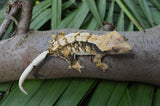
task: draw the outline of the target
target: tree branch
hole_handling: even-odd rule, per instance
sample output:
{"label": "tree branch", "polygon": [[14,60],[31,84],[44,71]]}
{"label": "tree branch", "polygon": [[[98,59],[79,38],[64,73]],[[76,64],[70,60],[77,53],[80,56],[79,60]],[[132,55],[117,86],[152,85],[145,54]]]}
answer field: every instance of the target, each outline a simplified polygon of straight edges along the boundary
{"label": "tree branch", "polygon": [[17,33],[16,34],[18,35],[27,33],[29,30],[29,28],[32,16],[33,2],[33,0],[23,0],[22,5],[22,10],[19,24],[17,29]]}
{"label": "tree branch", "polygon": [[[80,64],[85,67],[82,71],[82,74],[74,70],[68,70],[68,63],[64,60],[58,57],[51,56],[42,63],[36,70],[47,79],[53,78],[70,77],[79,77],[100,78],[113,80],[130,81],[136,81],[149,83],[153,84],[160,85],[160,42],[159,43],[160,37],[160,25],[154,28],[149,29],[144,32],[141,31],[137,32],[118,32],[127,38],[129,43],[133,46],[133,53],[129,55],[121,55],[107,56],[102,60],[110,66],[108,72],[103,72],[97,68],[93,62],[91,62],[93,56],[79,56],[78,61],[80,61]],[[64,31],[65,33],[69,33],[79,31],[75,29],[63,29],[59,30],[47,31],[40,32],[35,31],[31,31],[27,34],[30,36],[16,36],[6,40],[1,41],[0,44],[0,81],[5,81],[18,80],[21,74],[24,70],[36,56],[42,52],[50,47],[50,44],[47,44],[46,41],[51,40],[51,34],[60,32]],[[110,32],[90,31],[86,31],[91,33],[100,35],[105,34]],[[30,79],[36,78],[34,76],[35,69],[28,77]]]}
{"label": "tree branch", "polygon": [[[21,7],[20,2],[16,1],[18,2],[16,2],[13,4],[8,4],[8,7],[4,14],[5,18],[3,22],[0,27],[0,38],[1,40],[3,36],[7,30],[11,22],[12,19],[15,23],[16,24],[18,24],[14,17],[17,13],[20,7]],[[10,9],[11,7],[11,11]]]}

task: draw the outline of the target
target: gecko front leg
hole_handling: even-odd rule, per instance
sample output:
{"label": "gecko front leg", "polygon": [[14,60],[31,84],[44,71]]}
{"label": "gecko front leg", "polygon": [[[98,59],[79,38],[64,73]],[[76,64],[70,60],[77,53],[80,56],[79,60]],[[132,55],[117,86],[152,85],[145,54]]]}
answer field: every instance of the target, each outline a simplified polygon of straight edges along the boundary
{"label": "gecko front leg", "polygon": [[96,65],[98,67],[104,72],[108,69],[108,65],[104,63],[102,63],[102,59],[106,54],[107,53],[103,53],[101,54],[96,54],[96,55],[93,60],[93,61]]}

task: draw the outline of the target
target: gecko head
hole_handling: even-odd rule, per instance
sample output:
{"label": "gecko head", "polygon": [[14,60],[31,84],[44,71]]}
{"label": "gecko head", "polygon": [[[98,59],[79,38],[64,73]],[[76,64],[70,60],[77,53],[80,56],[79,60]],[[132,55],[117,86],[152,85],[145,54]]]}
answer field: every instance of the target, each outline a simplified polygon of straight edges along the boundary
{"label": "gecko head", "polygon": [[111,50],[109,51],[111,55],[112,54],[123,54],[130,53],[133,49],[133,48],[126,40],[123,36],[117,33],[115,34],[113,35],[115,36],[112,36],[108,44],[110,46]]}
{"label": "gecko head", "polygon": [[52,34],[51,37],[52,35],[52,40],[46,41],[50,44],[54,44],[55,40],[56,42],[56,37],[57,35]]}

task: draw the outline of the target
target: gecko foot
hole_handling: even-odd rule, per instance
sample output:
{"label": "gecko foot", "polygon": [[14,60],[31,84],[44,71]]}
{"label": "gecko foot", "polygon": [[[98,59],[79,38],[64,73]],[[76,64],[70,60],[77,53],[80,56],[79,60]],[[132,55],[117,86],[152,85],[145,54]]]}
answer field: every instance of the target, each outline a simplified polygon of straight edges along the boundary
{"label": "gecko foot", "polygon": [[79,71],[81,74],[81,69],[84,68],[84,67],[80,65],[80,63],[76,61],[74,64],[69,66],[68,68],[71,69],[75,69]]}
{"label": "gecko foot", "polygon": [[104,63],[96,63],[97,68],[98,67],[104,72],[108,69],[108,65]]}
{"label": "gecko foot", "polygon": [[93,61],[96,65],[96,66],[102,70],[104,72],[108,69],[108,65],[104,63],[103,64],[101,60],[102,58],[105,54],[99,54],[98,55],[97,54],[93,60]]}

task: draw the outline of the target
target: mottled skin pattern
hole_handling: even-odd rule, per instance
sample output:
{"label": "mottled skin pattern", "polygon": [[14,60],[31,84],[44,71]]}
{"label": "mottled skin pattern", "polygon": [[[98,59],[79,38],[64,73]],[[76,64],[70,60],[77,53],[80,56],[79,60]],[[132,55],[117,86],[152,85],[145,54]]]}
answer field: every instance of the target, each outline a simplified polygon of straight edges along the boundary
{"label": "mottled skin pattern", "polygon": [[108,34],[99,36],[90,34],[88,33],[79,32],[75,33],[71,33],[65,36],[63,32],[57,35],[52,35],[53,39],[51,41],[47,41],[53,45],[47,50],[49,50],[49,54],[54,56],[58,56],[64,59],[70,64],[69,69],[73,68],[74,69],[79,70],[77,71],[81,72],[81,68],[83,68],[77,60],[76,56],[79,55],[95,55],[93,61],[96,65],[98,67],[102,70],[104,71],[108,69],[108,65],[104,63],[101,62],[101,60],[104,56],[108,55],[119,54],[123,54],[128,53],[132,51],[132,46],[128,43],[126,42],[124,37],[119,34],[115,31],[112,32]]}

